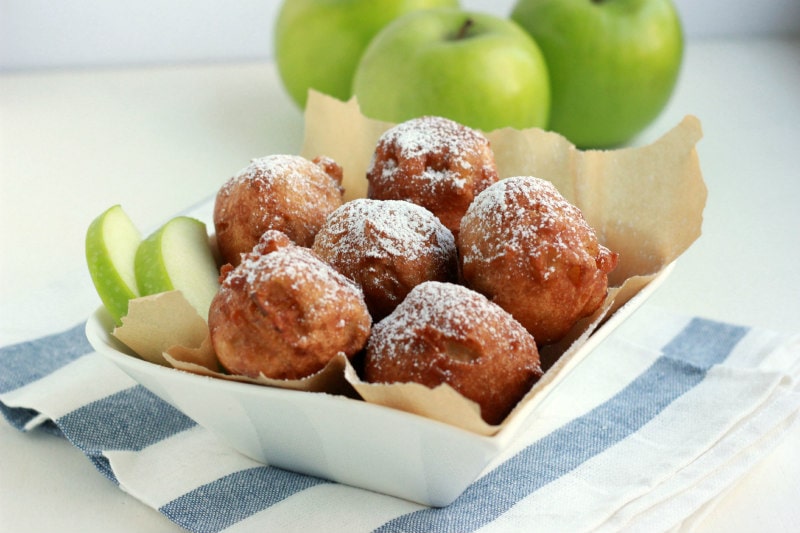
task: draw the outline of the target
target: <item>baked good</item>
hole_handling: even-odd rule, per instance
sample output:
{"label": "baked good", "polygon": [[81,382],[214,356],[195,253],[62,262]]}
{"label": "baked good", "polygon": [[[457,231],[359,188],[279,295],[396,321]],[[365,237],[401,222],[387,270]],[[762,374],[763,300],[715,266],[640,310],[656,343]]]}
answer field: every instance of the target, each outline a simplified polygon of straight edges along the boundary
{"label": "baked good", "polygon": [[317,158],[313,162],[299,156],[278,154],[256,159],[225,183],[217,193],[213,214],[218,248],[223,262],[238,265],[241,253],[250,252],[264,232],[271,229],[281,231],[297,244],[306,247],[311,246],[316,233],[330,213],[341,205],[343,190],[341,186],[342,170],[337,164],[328,158]]}
{"label": "baked good", "polygon": [[389,314],[406,296],[413,287],[425,281],[456,281],[458,265],[454,236],[429,210],[410,202],[393,200],[358,199],[346,203],[331,214],[316,236],[312,249],[319,257],[360,286],[373,319],[377,321]]}
{"label": "baked good", "polygon": [[263,254],[257,251],[242,255],[242,260],[236,267],[228,266],[223,272],[224,278],[218,293],[211,303],[208,322],[212,343],[221,364],[231,374],[257,377],[261,374],[272,379],[300,379],[318,372],[339,352],[350,357],[362,350],[370,333],[371,319],[360,291],[356,285],[314,255],[309,249],[294,245],[283,246],[278,239],[268,239],[268,246],[276,249]]}
{"label": "baked good", "polygon": [[446,118],[433,116],[426,116],[400,123],[388,130],[380,137],[367,172],[369,198],[388,200],[407,200],[422,206],[434,213],[447,228],[456,236],[462,216],[476,195],[498,179],[494,156],[487,138],[480,132]]}
{"label": "baked good", "polygon": [[505,311],[481,295],[461,285],[437,282],[425,282],[414,288],[405,299],[390,315],[374,326],[365,354],[364,373],[366,381],[375,383],[416,382],[431,388],[445,383],[480,406],[482,418],[489,424],[499,424],[542,375],[536,343],[529,333]]}
{"label": "baked good", "polygon": [[617,264],[617,254],[600,245],[593,229],[588,225],[579,209],[568,202],[549,181],[529,176],[519,176],[505,179],[486,189],[477,197],[463,218],[458,243],[463,280],[468,286],[485,295],[514,316],[534,337],[540,346],[561,339],[579,319],[593,313],[603,302],[607,293],[607,275]]}

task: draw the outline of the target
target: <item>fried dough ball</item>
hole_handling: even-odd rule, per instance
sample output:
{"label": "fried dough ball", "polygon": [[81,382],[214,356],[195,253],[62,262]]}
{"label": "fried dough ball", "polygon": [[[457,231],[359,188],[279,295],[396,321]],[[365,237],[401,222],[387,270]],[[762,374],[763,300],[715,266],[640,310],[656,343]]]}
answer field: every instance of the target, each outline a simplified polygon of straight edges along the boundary
{"label": "fried dough ball", "polygon": [[506,312],[483,296],[461,285],[436,282],[426,282],[415,287],[393,313],[374,326],[366,351],[364,372],[366,381],[376,383],[415,382],[431,388],[446,383],[464,396],[480,405],[482,418],[489,424],[499,424],[542,375],[536,343],[529,333]]}
{"label": "fried dough ball", "polygon": [[388,200],[358,199],[346,203],[331,214],[316,236],[312,249],[322,259],[360,286],[373,320],[377,321],[389,314],[406,296],[413,287],[425,281],[456,281],[458,266],[455,242],[452,233],[427,209],[406,201]]}
{"label": "fried dough ball", "polygon": [[540,346],[557,341],[581,318],[590,315],[601,305],[607,294],[607,274],[616,267],[617,255],[598,243],[594,230],[588,225],[579,209],[565,200],[549,181],[525,176],[505,179],[483,191],[471,205],[464,217],[458,242],[463,278],[467,285],[485,295],[515,317],[534,337]]}
{"label": "fried dough ball", "polygon": [[434,213],[447,228],[457,236],[461,218],[475,196],[498,179],[494,156],[488,140],[482,133],[446,118],[431,116],[426,116],[401,123],[389,129],[380,137],[367,172],[369,198],[380,199],[407,200],[422,206]]}
{"label": "fried dough ball", "polygon": [[355,284],[316,257],[310,250],[293,244],[288,245],[273,236],[265,238],[265,248],[275,250],[264,254],[257,252],[244,254],[239,265],[225,269],[223,282],[211,305],[208,320],[212,343],[221,364],[229,373],[253,377],[264,376],[276,379],[301,379],[320,371],[337,353],[343,353],[349,358],[363,349],[370,333],[371,319],[360,291]]}
{"label": "fried dough ball", "polygon": [[223,262],[237,265],[240,260],[240,254],[250,252],[265,231],[271,229],[282,231],[296,244],[308,247],[313,243],[314,236],[329,214],[342,204],[342,169],[330,158],[317,158],[313,162],[299,156],[289,155],[272,155],[257,159],[225,183],[217,193],[214,210],[214,221],[217,242]]}

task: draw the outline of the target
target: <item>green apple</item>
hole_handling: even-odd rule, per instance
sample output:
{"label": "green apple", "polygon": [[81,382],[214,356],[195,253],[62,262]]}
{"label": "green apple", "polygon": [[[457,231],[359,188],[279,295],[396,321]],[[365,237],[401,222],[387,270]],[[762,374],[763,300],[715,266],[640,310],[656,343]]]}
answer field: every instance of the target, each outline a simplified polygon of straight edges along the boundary
{"label": "green apple", "polygon": [[683,35],[680,20],[671,0],[519,0],[510,16],[532,35],[545,55],[551,76],[552,104],[549,127],[583,148],[601,148],[617,146],[630,140],[656,118],[667,103],[678,78],[683,53]]}
{"label": "green apple", "polygon": [[279,74],[288,93],[301,108],[305,107],[308,91],[311,88],[342,100],[348,100],[351,95],[352,78],[359,60],[370,41],[384,26],[399,16],[414,10],[443,6],[458,6],[458,0],[284,0],[276,20],[274,50]]}
{"label": "green apple", "polygon": [[477,129],[488,131],[507,126],[521,128],[547,126],[550,103],[548,70],[542,54],[534,40],[513,21],[488,14],[464,11],[456,8],[440,8],[415,12],[403,16],[386,26],[369,45],[356,70],[353,88],[362,112],[368,117],[391,122],[400,122],[423,115],[443,116]]}
{"label": "green apple", "polygon": [[134,268],[134,259],[141,240],[141,235],[128,216],[118,204],[105,211],[90,223],[85,238],[85,252],[88,269],[94,285],[103,304],[117,325],[121,325],[121,318],[127,314],[129,300],[139,296]]}
{"label": "green apple", "polygon": [[180,290],[186,299],[197,311],[200,316],[207,320],[209,306],[219,287],[219,271],[212,253],[205,224],[191,217],[179,216],[170,220],[148,237],[142,241],[136,252],[134,265],[137,285],[142,296],[175,290]]}

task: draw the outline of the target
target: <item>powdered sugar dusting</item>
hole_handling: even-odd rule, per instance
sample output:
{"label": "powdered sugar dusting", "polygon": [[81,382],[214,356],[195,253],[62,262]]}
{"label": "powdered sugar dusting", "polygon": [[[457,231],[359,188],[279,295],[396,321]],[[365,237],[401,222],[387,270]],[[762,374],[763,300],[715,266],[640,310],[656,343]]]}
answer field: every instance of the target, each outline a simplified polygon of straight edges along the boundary
{"label": "powdered sugar dusting", "polygon": [[[521,261],[527,261],[531,256],[546,255],[552,256],[577,252],[582,233],[592,232],[578,208],[568,202],[549,181],[529,176],[518,176],[502,180],[480,193],[468,209],[462,222],[462,236],[472,244],[468,250],[462,251],[464,265],[474,262],[490,263],[498,257],[513,255]],[[546,279],[554,274],[553,265],[540,274]]]}
{"label": "powdered sugar dusting", "polygon": [[311,246],[314,236],[325,221],[326,216],[342,204],[343,191],[338,179],[338,171],[342,169],[330,160],[321,160],[318,164],[299,156],[278,154],[255,159],[220,188],[216,198],[214,210],[214,222],[221,255],[225,261],[238,264],[239,254],[249,252],[264,232],[271,229],[282,231],[294,242],[303,246]]}
{"label": "powdered sugar dusting", "polygon": [[[419,171],[433,188],[438,183],[448,183],[462,188],[469,182],[463,177],[472,171],[473,165],[471,160],[476,152],[488,147],[488,140],[477,131],[445,118],[432,116],[426,116],[401,123],[386,131],[379,140],[379,146],[395,146],[397,159],[422,159],[427,165]],[[395,159],[389,159],[384,162],[380,176],[384,180],[393,180],[399,168]],[[428,159],[443,160],[447,162],[447,167],[432,167],[427,164]],[[374,157],[367,174],[372,174],[375,163]]]}
{"label": "powdered sugar dusting", "polygon": [[362,255],[375,258],[402,257],[414,261],[424,256],[434,255],[444,261],[455,255],[455,244],[453,235],[432,213],[424,208],[410,202],[395,200],[356,199],[343,205],[328,217],[325,225],[317,235],[314,246],[316,250],[336,247],[338,255],[347,256]]}
{"label": "powdered sugar dusting", "polygon": [[[469,330],[480,328],[487,344],[502,346],[514,341],[511,337],[525,338],[529,334],[505,311],[482,295],[461,285],[431,281],[419,285],[412,290],[406,298],[390,315],[373,327],[370,352],[392,358],[397,354],[420,353],[428,348],[419,342],[421,336],[419,332],[423,329],[436,331],[439,336],[456,342],[469,336]],[[498,324],[503,325],[502,330],[497,329]]]}
{"label": "powdered sugar dusting", "polygon": [[238,181],[242,181],[258,179],[273,179],[284,176],[293,181],[299,180],[306,175],[306,171],[312,163],[306,159],[300,156],[287,154],[272,154],[264,157],[253,159],[248,166],[240,170],[231,181],[232,185]]}
{"label": "powdered sugar dusting", "polygon": [[428,116],[404,122],[387,131],[383,137],[382,142],[392,143],[401,148],[401,156],[405,158],[421,157],[434,152],[448,152],[461,168],[469,169],[472,165],[463,157],[467,151],[474,150],[475,145],[485,145],[489,143],[485,138],[474,130],[464,127],[453,121],[441,117]]}
{"label": "powdered sugar dusting", "polygon": [[335,305],[342,297],[342,292],[348,293],[350,297],[362,298],[361,291],[355,284],[315,256],[309,249],[297,246],[289,246],[264,255],[253,253],[243,255],[242,262],[224,279],[221,292],[243,284],[252,287],[277,281],[288,284],[293,290],[302,291],[306,287],[327,288],[318,292],[318,303],[320,307]]}
{"label": "powdered sugar dusting", "polygon": [[[271,189],[285,198],[302,198],[305,205],[305,212],[313,212],[319,209],[327,209],[330,202],[329,196],[320,192],[331,189],[338,190],[341,194],[341,188],[335,178],[327,174],[322,167],[300,156],[285,154],[275,154],[251,160],[248,166],[242,169],[222,187],[223,193],[233,189],[246,182],[259,182],[263,187]],[[265,215],[278,217],[277,223],[284,214],[277,212],[270,212],[264,205]]]}

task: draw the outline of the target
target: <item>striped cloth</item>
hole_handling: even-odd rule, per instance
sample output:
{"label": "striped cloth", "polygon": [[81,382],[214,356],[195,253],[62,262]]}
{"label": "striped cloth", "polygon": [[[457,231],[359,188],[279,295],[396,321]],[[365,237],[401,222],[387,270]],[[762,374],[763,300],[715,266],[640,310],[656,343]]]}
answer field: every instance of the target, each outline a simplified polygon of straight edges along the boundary
{"label": "striped cloth", "polygon": [[197,424],[137,384],[93,351],[79,324],[69,330],[0,349],[0,409],[11,424],[23,431],[44,430],[61,434],[82,451],[95,466],[122,489],[189,531],[458,531],[658,531],[678,527],[691,529],[720,495],[777,443],[800,413],[800,337],[671,314],[647,304],[597,348],[540,407],[547,415],[532,425],[448,508],[428,508],[403,500],[259,464],[232,451]]}

